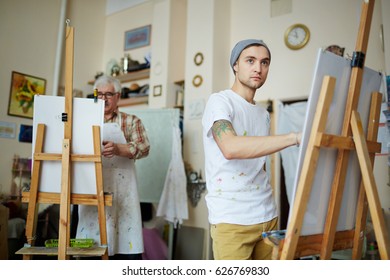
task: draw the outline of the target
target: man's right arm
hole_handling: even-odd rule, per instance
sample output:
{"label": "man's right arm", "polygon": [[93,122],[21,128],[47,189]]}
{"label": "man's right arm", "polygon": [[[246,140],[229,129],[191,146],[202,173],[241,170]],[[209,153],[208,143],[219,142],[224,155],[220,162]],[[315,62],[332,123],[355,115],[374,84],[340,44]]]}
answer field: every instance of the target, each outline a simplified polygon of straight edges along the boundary
{"label": "man's right arm", "polygon": [[269,155],[291,146],[299,144],[301,140],[301,133],[290,133],[281,135],[269,136],[238,136],[229,120],[219,120],[214,122],[212,129],[213,137],[221,151],[226,159],[244,159],[255,158]]}

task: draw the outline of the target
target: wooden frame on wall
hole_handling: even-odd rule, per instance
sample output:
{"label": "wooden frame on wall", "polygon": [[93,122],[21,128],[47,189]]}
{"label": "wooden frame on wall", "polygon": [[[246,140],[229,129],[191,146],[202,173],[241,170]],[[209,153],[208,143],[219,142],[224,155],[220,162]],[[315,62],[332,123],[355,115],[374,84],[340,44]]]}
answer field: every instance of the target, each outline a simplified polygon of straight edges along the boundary
{"label": "wooden frame on wall", "polygon": [[150,45],[151,37],[151,25],[146,25],[148,26],[145,26],[130,30],[126,31],[124,37],[124,50],[126,51],[137,48],[144,47]]}
{"label": "wooden frame on wall", "polygon": [[8,109],[8,115],[33,119],[34,96],[38,94],[39,95],[44,95],[46,87],[46,81],[45,79],[13,71],[12,73],[11,80],[10,93]]}

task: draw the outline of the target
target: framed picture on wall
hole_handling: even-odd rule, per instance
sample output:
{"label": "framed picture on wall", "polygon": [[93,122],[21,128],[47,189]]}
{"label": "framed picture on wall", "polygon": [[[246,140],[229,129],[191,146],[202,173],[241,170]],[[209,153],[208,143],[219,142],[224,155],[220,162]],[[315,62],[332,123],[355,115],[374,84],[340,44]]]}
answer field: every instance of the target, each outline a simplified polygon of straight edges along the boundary
{"label": "framed picture on wall", "polygon": [[46,85],[46,81],[45,79],[29,75],[13,71],[12,73],[11,80],[10,93],[8,111],[8,115],[21,117],[28,118],[33,118],[33,113],[34,97],[36,94],[43,95],[45,94]]}
{"label": "framed picture on wall", "polygon": [[32,143],[33,127],[34,126],[21,124],[20,127],[19,138],[19,142],[21,142]]}
{"label": "framed picture on wall", "polygon": [[151,25],[147,25],[147,26],[140,27],[135,29],[129,30],[125,32],[124,47],[125,51],[150,45],[151,31]]}

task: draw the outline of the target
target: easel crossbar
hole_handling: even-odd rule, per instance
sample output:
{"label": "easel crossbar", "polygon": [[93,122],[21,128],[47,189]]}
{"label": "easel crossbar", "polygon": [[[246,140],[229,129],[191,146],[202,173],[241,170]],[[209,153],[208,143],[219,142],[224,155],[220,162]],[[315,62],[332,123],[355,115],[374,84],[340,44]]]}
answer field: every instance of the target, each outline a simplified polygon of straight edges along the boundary
{"label": "easel crossbar", "polygon": [[[103,246],[96,246],[88,248],[67,247],[66,251],[66,255],[69,256],[102,256],[106,253],[107,248]],[[33,247],[24,247],[15,254],[30,255],[58,255],[58,248],[52,247],[44,247],[37,246]]]}
{"label": "easel crossbar", "polygon": [[[79,162],[101,162],[101,156],[99,155],[78,154],[71,154],[70,157],[70,161]],[[62,154],[56,153],[34,153],[34,160],[49,161],[61,161],[62,159]]]}
{"label": "easel crossbar", "polygon": [[[324,234],[315,234],[317,235],[301,236],[299,238],[293,259],[297,259],[301,257],[319,255],[321,251],[323,239],[324,239]],[[336,232],[333,247],[333,251],[352,249],[353,245],[354,230],[350,230],[346,231],[342,231]],[[276,248],[278,250],[277,259],[279,259],[282,253],[283,246],[286,240],[282,239],[279,244]]]}
{"label": "easel crossbar", "polygon": [[[91,194],[71,194],[71,203],[69,204],[76,205],[82,204],[85,205],[98,205],[98,199],[97,195]],[[47,193],[39,192],[37,198],[37,203],[44,204],[60,204],[60,194],[58,193]],[[107,206],[112,206],[112,194],[105,194],[104,197],[104,205]],[[23,192],[22,195],[22,202],[25,203],[29,203],[30,199],[29,200],[30,194],[29,192]]]}
{"label": "easel crossbar", "polygon": [[[324,134],[326,133],[319,132],[317,135],[314,145],[317,147],[329,148],[333,148],[347,150],[354,150],[356,149],[354,141],[351,137],[347,137],[329,134]],[[381,150],[381,143],[366,140],[367,146],[367,148],[369,153],[379,153]]]}

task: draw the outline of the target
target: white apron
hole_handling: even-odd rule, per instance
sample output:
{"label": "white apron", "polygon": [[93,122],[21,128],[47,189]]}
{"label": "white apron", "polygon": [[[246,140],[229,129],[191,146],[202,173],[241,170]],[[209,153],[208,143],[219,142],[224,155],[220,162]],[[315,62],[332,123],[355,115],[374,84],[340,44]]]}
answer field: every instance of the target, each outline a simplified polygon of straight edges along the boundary
{"label": "white apron", "polygon": [[[117,254],[134,254],[143,253],[144,249],[142,234],[142,227],[139,198],[138,193],[134,160],[118,156],[111,158],[102,157],[104,190],[113,194],[113,205],[105,207],[107,228],[108,244],[108,252],[109,256]],[[100,244],[100,237],[97,210],[96,206],[79,205],[79,222],[77,228],[77,238],[93,238],[97,244]],[[117,123],[104,123],[103,140],[122,144],[126,143],[124,135]],[[121,118],[119,113],[119,123],[121,123]]]}

